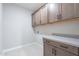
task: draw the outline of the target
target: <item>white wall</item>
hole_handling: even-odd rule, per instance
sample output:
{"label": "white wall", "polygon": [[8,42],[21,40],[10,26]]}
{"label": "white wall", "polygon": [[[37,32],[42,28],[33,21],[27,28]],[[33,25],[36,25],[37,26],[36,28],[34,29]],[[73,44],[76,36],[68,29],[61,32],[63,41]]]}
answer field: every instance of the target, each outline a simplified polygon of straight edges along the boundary
{"label": "white wall", "polygon": [[4,47],[2,48],[6,49],[15,47],[21,45],[31,43],[34,41],[34,35],[31,24],[31,12],[30,11],[20,7],[21,6],[18,6],[14,4],[9,4],[5,3],[7,4],[3,4],[3,43],[4,41],[3,45]]}
{"label": "white wall", "polygon": [[0,2],[0,54],[2,50],[2,4]]}
{"label": "white wall", "polygon": [[71,20],[67,21],[64,21],[55,23],[42,26],[35,27],[37,28],[35,29],[45,34],[51,34],[55,33],[66,34],[70,34],[79,35],[79,18]]}
{"label": "white wall", "polygon": [[[79,35],[79,18],[77,19],[72,20],[61,22],[59,22],[51,24],[44,25],[36,27],[35,30],[40,32],[44,34],[51,34],[55,33],[62,34],[67,34],[72,35],[70,34],[75,35]],[[42,35],[37,35],[37,37],[36,41],[41,45],[42,41],[43,43],[42,37],[43,39]]]}

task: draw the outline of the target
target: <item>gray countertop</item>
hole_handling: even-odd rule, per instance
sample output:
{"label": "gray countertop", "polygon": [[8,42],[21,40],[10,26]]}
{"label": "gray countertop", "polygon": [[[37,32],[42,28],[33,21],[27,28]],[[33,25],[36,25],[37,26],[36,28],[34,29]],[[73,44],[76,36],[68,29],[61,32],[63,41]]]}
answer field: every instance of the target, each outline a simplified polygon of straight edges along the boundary
{"label": "gray countertop", "polygon": [[64,37],[52,35],[41,35],[41,37],[46,38],[50,40],[52,40],[65,43],[66,44],[68,44],[74,46],[79,47],[79,39],[75,38]]}

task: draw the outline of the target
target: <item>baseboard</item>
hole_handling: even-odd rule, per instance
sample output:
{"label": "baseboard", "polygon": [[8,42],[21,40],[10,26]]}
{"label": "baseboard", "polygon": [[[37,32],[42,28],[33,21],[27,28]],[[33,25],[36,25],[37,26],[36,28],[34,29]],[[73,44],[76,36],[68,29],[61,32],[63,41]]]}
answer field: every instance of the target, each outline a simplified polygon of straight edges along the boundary
{"label": "baseboard", "polygon": [[4,55],[5,53],[10,51],[14,50],[25,47],[26,46],[28,46],[32,44],[36,44],[34,42],[33,43],[29,44],[31,43],[27,44],[21,45],[11,48],[3,50],[2,54]]}

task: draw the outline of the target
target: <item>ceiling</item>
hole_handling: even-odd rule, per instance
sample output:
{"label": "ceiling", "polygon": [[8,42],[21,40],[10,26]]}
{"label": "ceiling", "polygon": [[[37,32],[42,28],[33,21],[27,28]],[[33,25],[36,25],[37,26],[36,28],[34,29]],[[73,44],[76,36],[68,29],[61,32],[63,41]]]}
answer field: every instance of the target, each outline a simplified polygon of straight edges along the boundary
{"label": "ceiling", "polygon": [[43,5],[46,3],[17,3],[18,5],[27,9],[32,11],[33,13],[35,11]]}

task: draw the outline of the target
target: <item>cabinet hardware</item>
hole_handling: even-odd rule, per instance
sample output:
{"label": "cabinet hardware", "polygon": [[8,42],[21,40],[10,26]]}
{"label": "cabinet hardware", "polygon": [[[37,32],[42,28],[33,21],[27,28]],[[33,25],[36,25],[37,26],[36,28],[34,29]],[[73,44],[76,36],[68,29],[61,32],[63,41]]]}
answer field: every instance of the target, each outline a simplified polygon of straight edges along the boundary
{"label": "cabinet hardware", "polygon": [[56,50],[54,49],[52,49],[52,54],[56,55]]}
{"label": "cabinet hardware", "polygon": [[66,46],[60,45],[60,47],[67,49],[69,48]]}

